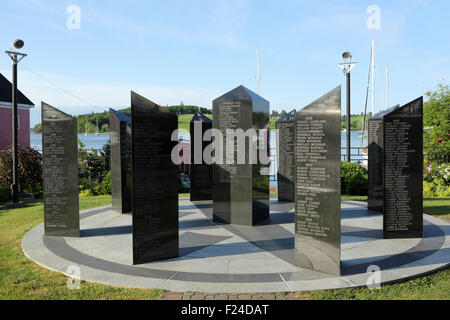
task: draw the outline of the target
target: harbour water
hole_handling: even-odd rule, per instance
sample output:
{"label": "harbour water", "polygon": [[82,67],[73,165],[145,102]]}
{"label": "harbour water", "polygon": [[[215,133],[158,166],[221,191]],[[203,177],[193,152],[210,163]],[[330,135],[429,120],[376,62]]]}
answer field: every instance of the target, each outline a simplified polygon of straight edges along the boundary
{"label": "harbour water", "polygon": [[[79,134],[78,137],[83,144],[85,149],[92,149],[92,148],[96,150],[101,149],[103,145],[109,141],[109,134],[101,134],[97,135],[93,134],[83,135],[85,134]],[[361,140],[361,132],[354,129],[351,133],[351,147],[361,147],[362,144],[367,145],[367,136],[364,137],[363,142]],[[39,134],[35,134],[31,131],[30,140],[31,146],[37,150],[41,151],[42,147],[42,136]],[[342,154],[345,154],[346,140],[346,133],[344,130],[341,134],[341,140]],[[180,139],[186,140],[190,140],[188,133],[183,132],[179,135]],[[274,132],[271,132],[271,145],[275,147],[275,136]]]}
{"label": "harbour water", "polygon": [[[109,134],[98,134],[100,135],[91,134],[87,135],[79,134],[78,137],[83,144],[85,149],[91,149],[98,150],[103,148],[101,147],[109,141]],[[278,164],[277,165],[276,146],[276,135],[272,130],[270,139],[271,149],[270,186],[276,186],[276,181],[277,175],[276,175]],[[362,133],[359,131],[355,130],[351,132],[351,148],[359,148],[364,145],[367,145],[367,134],[362,141],[361,137]],[[42,136],[39,134],[35,134],[31,132],[30,139],[30,143],[32,147],[39,151],[42,151]],[[345,160],[344,156],[346,152],[346,131],[341,131],[341,160]],[[188,132],[181,132],[179,135],[179,140],[188,141],[190,140],[190,136]],[[362,162],[363,158],[363,155],[355,156],[358,152],[356,149],[352,151],[352,157],[353,161],[358,160]]]}

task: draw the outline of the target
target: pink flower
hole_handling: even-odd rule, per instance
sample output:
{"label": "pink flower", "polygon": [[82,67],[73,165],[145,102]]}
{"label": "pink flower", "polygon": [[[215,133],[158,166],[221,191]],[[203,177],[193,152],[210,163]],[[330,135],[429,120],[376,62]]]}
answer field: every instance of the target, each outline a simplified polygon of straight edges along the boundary
{"label": "pink flower", "polygon": [[426,169],[428,172],[429,174],[432,170],[432,168],[433,167],[430,166],[426,167]]}

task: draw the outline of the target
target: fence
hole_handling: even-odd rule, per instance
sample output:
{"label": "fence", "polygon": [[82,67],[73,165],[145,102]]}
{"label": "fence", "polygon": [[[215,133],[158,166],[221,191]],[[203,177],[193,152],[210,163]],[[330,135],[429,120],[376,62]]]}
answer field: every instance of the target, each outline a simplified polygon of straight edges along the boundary
{"label": "fence", "polygon": [[[424,162],[433,161],[439,163],[450,163],[450,147],[424,147]],[[351,147],[351,162],[360,164],[367,167],[367,157],[366,148],[358,147]],[[271,168],[269,177],[271,182],[277,181],[278,162],[277,157],[276,148],[271,148],[270,151]],[[188,190],[190,183],[189,179],[190,173],[190,166],[183,164],[179,166],[179,177],[184,190]],[[109,163],[109,156],[102,155],[103,149],[85,149],[88,151],[92,151],[105,158],[105,163]],[[341,148],[341,160],[346,162],[346,148]],[[36,151],[42,152],[40,149]]]}

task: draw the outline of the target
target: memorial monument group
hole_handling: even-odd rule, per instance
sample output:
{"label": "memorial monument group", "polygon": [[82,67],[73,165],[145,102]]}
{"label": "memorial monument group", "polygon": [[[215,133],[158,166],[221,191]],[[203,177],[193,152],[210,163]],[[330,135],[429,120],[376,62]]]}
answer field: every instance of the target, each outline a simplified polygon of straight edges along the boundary
{"label": "memorial monument group", "polygon": [[[278,200],[295,203],[295,247],[293,251],[296,266],[334,275],[341,275],[341,196],[340,192],[341,138],[341,88],[337,87],[299,111],[293,110],[277,121],[279,151],[278,188]],[[136,93],[131,91],[131,118],[110,108],[110,122],[112,209],[120,213],[132,213],[132,241],[133,265],[178,257],[179,245],[178,168],[171,159],[172,150],[177,147],[178,141],[172,141],[172,133],[179,128],[177,116]],[[190,123],[191,143],[191,201],[212,201],[213,221],[219,224],[256,225],[270,219],[270,206],[268,164],[261,161],[261,154],[269,151],[269,102],[242,85],[213,100],[213,121],[196,111]],[[369,183],[368,208],[371,214],[383,213],[383,233],[385,238],[423,237],[422,183],[423,157],[422,149],[423,121],[423,99],[419,98],[401,107],[394,107],[369,119]],[[42,102],[45,236],[80,237],[78,198],[77,131],[76,119]],[[203,138],[212,130],[222,133],[223,161],[208,163],[203,157],[209,143]],[[243,141],[233,134],[229,144],[229,130],[236,132],[254,131],[259,134],[255,138],[247,135]],[[250,148],[255,142],[258,155],[256,163],[250,161]],[[239,164],[238,157],[242,155],[246,162]]]}

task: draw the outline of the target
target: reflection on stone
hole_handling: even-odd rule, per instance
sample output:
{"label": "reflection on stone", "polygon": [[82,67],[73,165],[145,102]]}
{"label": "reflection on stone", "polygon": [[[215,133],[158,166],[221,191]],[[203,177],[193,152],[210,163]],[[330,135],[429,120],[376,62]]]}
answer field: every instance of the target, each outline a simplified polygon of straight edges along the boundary
{"label": "reflection on stone", "polygon": [[276,129],[278,129],[278,143],[279,147],[278,158],[277,186],[278,192],[278,200],[280,201],[295,202],[295,160],[294,156],[295,152],[295,116],[296,110],[292,110],[291,112],[287,113],[276,122]]}
{"label": "reflection on stone", "polygon": [[78,188],[78,166],[77,143],[77,119],[64,113],[57,109],[52,107],[46,103],[42,102],[41,106],[42,110],[42,136],[43,158],[43,184],[45,231],[46,236],[79,237],[80,232],[79,217]]}
{"label": "reflection on stone", "polygon": [[376,115],[369,120],[369,209],[375,211],[383,213],[384,229],[384,238],[419,238],[423,236],[423,116],[423,96],[401,107],[394,107]]}
{"label": "reflection on stone", "polygon": [[178,120],[176,115],[164,111],[156,104],[131,91],[132,133],[132,182],[133,190],[132,194],[133,238],[133,264],[139,264],[164,259],[178,257],[178,167],[172,162],[171,155],[172,149],[177,145],[177,141],[171,141],[171,135],[178,127]]}
{"label": "reflection on stone", "polygon": [[110,109],[110,149],[111,177],[112,199],[112,209],[121,213],[131,212],[131,144],[131,119],[126,115],[116,111],[117,110]]}
{"label": "reflection on stone", "polygon": [[[193,201],[212,200],[212,165],[205,164],[203,160],[203,152],[205,147],[211,142],[203,141],[203,136],[206,131],[212,128],[212,123],[211,119],[196,111],[190,123],[191,151],[190,180],[190,200]],[[197,124],[199,128],[199,132],[195,135],[195,124]],[[199,159],[195,159],[194,156],[197,149]]]}
{"label": "reflection on stone", "polygon": [[[259,158],[256,164],[248,164],[249,146],[246,142],[245,153],[245,164],[222,164],[213,164],[213,221],[220,223],[246,225],[251,226],[259,223],[269,218],[269,176],[261,173],[271,165],[262,165]],[[227,129],[242,129],[244,132],[249,129],[255,129],[258,133],[259,129],[269,129],[269,102],[243,86],[240,86],[213,101],[213,128],[220,130],[225,138]],[[235,152],[235,163],[236,163],[236,155],[243,151],[237,149],[236,140],[234,146],[234,150],[225,150],[226,143],[224,138],[224,161],[228,152]],[[258,150],[263,147],[258,142]]]}
{"label": "reflection on stone", "polygon": [[340,86],[296,113],[295,118],[296,123],[295,132],[296,147],[295,212],[295,262],[297,266],[335,275],[340,275],[340,238],[341,234],[340,213],[341,202],[340,197],[340,151],[341,95],[341,90]]}

